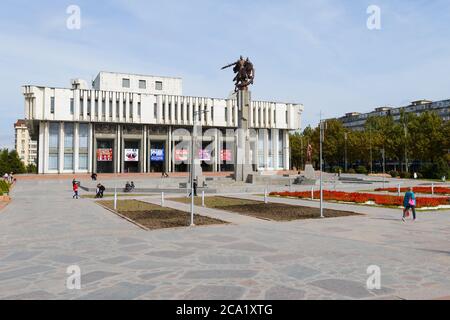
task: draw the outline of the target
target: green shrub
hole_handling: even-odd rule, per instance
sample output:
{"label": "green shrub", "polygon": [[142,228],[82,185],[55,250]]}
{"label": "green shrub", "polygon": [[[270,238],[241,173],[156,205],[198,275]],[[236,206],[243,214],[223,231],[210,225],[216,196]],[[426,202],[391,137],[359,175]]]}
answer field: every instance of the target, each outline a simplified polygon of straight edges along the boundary
{"label": "green shrub", "polygon": [[358,166],[356,170],[356,173],[361,174],[367,174],[367,172],[368,172],[366,167],[364,166]]}
{"label": "green shrub", "polygon": [[404,179],[408,179],[412,178],[412,174],[408,172],[401,172],[400,174],[400,178]]}
{"label": "green shrub", "polygon": [[354,174],[357,172],[352,168],[351,168],[347,170],[347,173],[350,174]]}
{"label": "green shrub", "polygon": [[395,178],[399,176],[399,173],[398,172],[393,170],[394,171],[390,171],[389,173],[391,176],[391,177]]}
{"label": "green shrub", "polygon": [[6,181],[2,180],[0,180],[0,192],[7,193],[9,193],[9,185]]}

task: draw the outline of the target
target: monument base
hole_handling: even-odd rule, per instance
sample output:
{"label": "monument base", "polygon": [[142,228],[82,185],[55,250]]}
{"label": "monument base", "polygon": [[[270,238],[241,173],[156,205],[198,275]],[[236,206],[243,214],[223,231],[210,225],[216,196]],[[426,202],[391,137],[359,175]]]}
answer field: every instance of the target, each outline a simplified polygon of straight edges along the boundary
{"label": "monument base", "polygon": [[306,179],[311,180],[316,180],[315,170],[313,166],[311,164],[307,164],[305,167],[305,170],[304,175]]}

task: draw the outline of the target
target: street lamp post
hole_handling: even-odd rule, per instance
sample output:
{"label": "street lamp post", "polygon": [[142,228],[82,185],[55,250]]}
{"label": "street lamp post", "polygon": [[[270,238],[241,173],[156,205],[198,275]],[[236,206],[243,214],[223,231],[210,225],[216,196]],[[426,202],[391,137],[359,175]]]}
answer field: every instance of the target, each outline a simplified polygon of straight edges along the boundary
{"label": "street lamp post", "polygon": [[322,118],[322,114],[321,113],[320,120],[320,217],[324,219],[323,206],[323,149],[324,131]]}
{"label": "street lamp post", "polygon": [[207,110],[199,111],[197,111],[193,110],[193,128],[191,142],[191,166],[190,171],[191,179],[191,189],[191,221],[190,226],[193,227],[195,226],[194,219],[194,207],[195,203],[194,199],[194,190],[195,168],[195,155],[196,137],[197,131],[196,133],[197,127],[196,129],[197,116],[208,112]]}
{"label": "street lamp post", "polygon": [[343,171],[347,172],[348,167],[347,160],[347,146],[348,134],[346,131],[344,134],[345,146],[345,151],[344,168],[345,170]]}
{"label": "street lamp post", "polygon": [[385,150],[384,147],[381,151],[382,153],[383,169],[383,190],[385,187]]}

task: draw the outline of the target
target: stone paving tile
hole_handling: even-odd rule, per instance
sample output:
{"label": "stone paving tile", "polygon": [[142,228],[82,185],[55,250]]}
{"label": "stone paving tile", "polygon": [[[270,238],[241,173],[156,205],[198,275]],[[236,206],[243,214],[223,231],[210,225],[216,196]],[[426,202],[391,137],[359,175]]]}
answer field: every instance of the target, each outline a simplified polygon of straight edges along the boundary
{"label": "stone paving tile", "polygon": [[81,300],[127,300],[136,299],[145,294],[155,289],[155,286],[149,285],[144,285],[126,282],[122,282],[115,285],[105,288],[100,289],[92,292],[79,298]]}
{"label": "stone paving tile", "polygon": [[109,264],[115,264],[113,265],[120,264],[126,262],[132,261],[134,259],[128,256],[116,256],[118,257],[114,257],[101,260],[99,261]]}
{"label": "stone paving tile", "polygon": [[201,270],[189,271],[185,273],[182,277],[182,279],[224,279],[243,278],[247,279],[253,277],[257,274],[257,271],[249,270],[233,270],[220,269],[216,270]]}
{"label": "stone paving tile", "polygon": [[245,288],[238,286],[200,285],[195,287],[185,294],[180,297],[181,299],[194,300],[237,300],[242,298],[246,290]]}
{"label": "stone paving tile", "polygon": [[316,286],[325,290],[330,291],[334,293],[356,299],[359,299],[372,297],[372,295],[365,287],[366,283],[364,282],[361,283],[354,281],[339,279],[323,279],[325,280],[320,280],[309,283],[311,285]]}
{"label": "stone paving tile", "polygon": [[233,255],[229,256],[217,255],[204,255],[206,256],[201,256],[199,257],[199,261],[204,264],[211,265],[242,265],[249,264],[251,259],[247,256],[239,256]]}
{"label": "stone paving tile", "polygon": [[9,296],[2,298],[2,300],[49,300],[57,298],[52,294],[46,291],[42,290],[36,290],[38,291],[26,292],[26,293]]}
{"label": "stone paving tile", "polygon": [[297,265],[294,265],[288,266],[280,270],[281,273],[285,274],[290,277],[294,278],[298,280],[303,280],[309,278],[318,274],[320,274],[320,271],[301,265],[295,264]]}
{"label": "stone paving tile", "polygon": [[274,286],[267,290],[265,294],[265,299],[270,300],[301,300],[305,298],[305,291],[303,290],[299,290],[290,288],[283,286]]}
{"label": "stone paving tile", "polygon": [[42,253],[42,251],[18,251],[20,252],[15,252],[1,259],[3,262],[16,261],[21,261],[28,260]]}
{"label": "stone paving tile", "polygon": [[118,274],[119,273],[100,271],[94,271],[86,274],[82,274],[81,281],[83,286],[84,285],[89,284],[97,281],[102,280],[106,278],[112,277]]}
{"label": "stone paving tile", "polygon": [[53,268],[46,266],[27,266],[29,267],[25,267],[12,270],[3,272],[0,273],[0,281],[3,281],[31,275],[33,275],[46,272],[52,270]]}

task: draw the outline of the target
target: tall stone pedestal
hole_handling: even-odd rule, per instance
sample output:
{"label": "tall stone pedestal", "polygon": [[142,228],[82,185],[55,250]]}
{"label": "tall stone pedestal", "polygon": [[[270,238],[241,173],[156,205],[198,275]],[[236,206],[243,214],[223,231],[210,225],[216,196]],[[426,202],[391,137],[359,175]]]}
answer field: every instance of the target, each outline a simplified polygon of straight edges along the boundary
{"label": "tall stone pedestal", "polygon": [[304,175],[306,179],[311,180],[316,180],[315,170],[314,167],[310,164],[306,164],[305,169]]}
{"label": "tall stone pedestal", "polygon": [[235,180],[245,182],[248,180],[248,176],[253,173],[253,169],[250,149],[249,128],[249,114],[251,97],[251,93],[247,90],[241,90],[237,92],[238,120],[238,128],[236,136],[236,144],[235,167]]}

